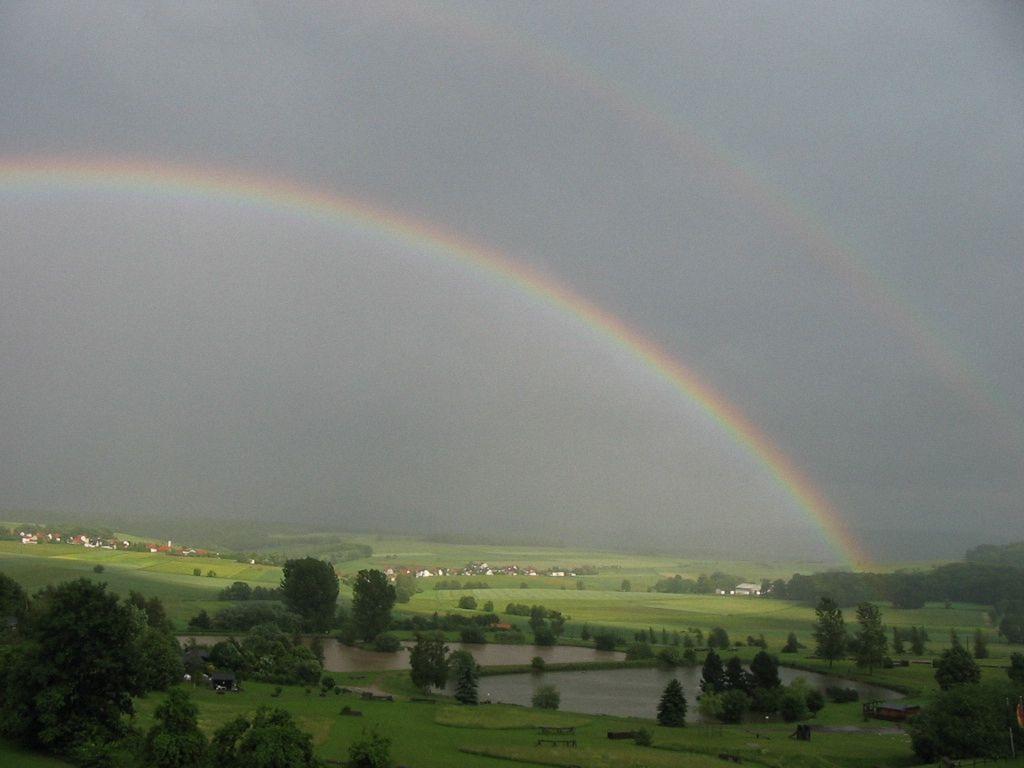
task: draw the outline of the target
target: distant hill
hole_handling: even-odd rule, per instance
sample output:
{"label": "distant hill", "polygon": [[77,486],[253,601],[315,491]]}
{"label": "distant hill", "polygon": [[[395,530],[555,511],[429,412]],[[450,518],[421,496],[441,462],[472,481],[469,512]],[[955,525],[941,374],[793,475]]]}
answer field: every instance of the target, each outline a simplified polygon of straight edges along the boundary
{"label": "distant hill", "polygon": [[969,562],[997,565],[1011,566],[1024,569],[1024,540],[1000,545],[981,545],[968,550],[964,559]]}

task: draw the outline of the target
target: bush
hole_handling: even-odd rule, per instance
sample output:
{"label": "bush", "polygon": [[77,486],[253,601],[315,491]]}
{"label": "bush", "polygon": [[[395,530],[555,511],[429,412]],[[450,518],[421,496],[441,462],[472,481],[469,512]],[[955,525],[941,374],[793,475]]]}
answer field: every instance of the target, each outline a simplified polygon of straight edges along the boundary
{"label": "bush", "polygon": [[650,747],[653,743],[653,734],[648,728],[640,728],[634,732],[633,741],[638,746]]}
{"label": "bush", "polygon": [[721,721],[725,723],[740,723],[750,706],[750,698],[742,691],[733,689],[718,695],[720,712],[718,716]]}
{"label": "bush", "polygon": [[730,647],[730,641],[727,631],[721,627],[715,627],[710,632],[708,636],[707,644],[709,648],[719,648],[726,649]]}
{"label": "bush", "polygon": [[605,651],[614,651],[619,641],[616,635],[609,633],[599,633],[594,636],[595,649]]}
{"label": "bush", "polygon": [[626,660],[637,660],[650,659],[654,657],[654,653],[650,645],[645,642],[639,642],[633,644],[627,648],[626,655]]}
{"label": "bush", "polygon": [[459,598],[458,607],[461,609],[476,610],[477,604],[476,598],[470,595],[465,595]]}
{"label": "bush", "polygon": [[460,632],[460,639],[462,643],[471,644],[485,644],[487,639],[483,629],[477,626],[465,627]]}
{"label": "bush", "polygon": [[809,712],[806,699],[806,692],[798,687],[790,686],[783,695],[780,704],[780,712],[785,722],[794,722],[807,719]]}
{"label": "bush", "polygon": [[825,690],[826,696],[834,703],[846,703],[859,701],[860,696],[858,691],[853,688],[846,688],[835,686],[828,686]]}
{"label": "bush", "polygon": [[546,662],[542,657],[538,656],[534,656],[531,660],[531,667],[532,671],[537,672],[543,672],[546,667]]}
{"label": "bush", "polygon": [[805,698],[807,707],[812,715],[816,715],[825,705],[825,697],[818,689],[813,689],[808,691]]}
{"label": "bush", "polygon": [[536,629],[534,633],[534,644],[540,646],[552,646],[556,644],[557,639],[555,635],[549,627],[543,626]]}
{"label": "bush", "polygon": [[374,639],[374,646],[377,651],[392,653],[400,651],[403,647],[400,641],[395,635],[388,633],[382,633]]}
{"label": "bush", "polygon": [[664,647],[659,650],[656,655],[660,663],[670,667],[681,666],[684,662],[683,656],[676,647]]}
{"label": "bush", "polygon": [[557,710],[560,705],[560,695],[557,689],[551,685],[545,685],[537,689],[532,698],[532,706],[540,709]]}
{"label": "bush", "polygon": [[349,748],[349,765],[353,768],[389,768],[392,764],[390,754],[390,740],[374,730],[368,734],[364,731],[360,739],[356,740]]}
{"label": "bush", "polygon": [[103,573],[105,569],[103,565],[102,564],[98,564],[93,567],[93,571],[98,574]]}

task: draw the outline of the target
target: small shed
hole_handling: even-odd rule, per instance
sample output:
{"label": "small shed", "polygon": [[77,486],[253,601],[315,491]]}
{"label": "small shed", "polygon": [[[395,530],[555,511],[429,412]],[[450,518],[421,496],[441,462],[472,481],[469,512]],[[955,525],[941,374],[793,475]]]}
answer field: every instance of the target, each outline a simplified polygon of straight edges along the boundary
{"label": "small shed", "polygon": [[217,670],[212,673],[210,677],[211,688],[217,691],[239,691],[237,677],[234,671],[228,670]]}
{"label": "small shed", "polygon": [[920,713],[921,707],[919,703],[914,701],[901,700],[897,701],[873,701],[863,704],[864,716],[895,722],[903,722]]}

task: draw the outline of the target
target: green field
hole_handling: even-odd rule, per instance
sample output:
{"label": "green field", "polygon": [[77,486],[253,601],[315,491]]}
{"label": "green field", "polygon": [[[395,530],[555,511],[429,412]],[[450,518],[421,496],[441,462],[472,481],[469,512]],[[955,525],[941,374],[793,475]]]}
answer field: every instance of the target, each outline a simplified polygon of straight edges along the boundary
{"label": "green field", "polygon": [[[828,705],[814,722],[855,729],[847,733],[815,733],[812,745],[787,738],[793,727],[780,724],[749,726],[692,726],[683,730],[655,728],[652,722],[539,711],[499,705],[461,707],[446,703],[424,704],[406,700],[414,694],[405,673],[380,673],[375,681],[404,698],[392,704],[308,693],[301,687],[286,687],[281,698],[271,698],[272,686],[250,683],[240,695],[218,695],[196,688],[202,726],[208,733],[237,714],[250,713],[263,703],[287,707],[314,738],[320,758],[343,761],[350,743],[371,725],[392,738],[396,760],[411,766],[587,765],[592,766],[708,766],[729,764],[718,759],[719,752],[738,755],[748,764],[767,766],[860,766],[913,764],[906,735],[880,733],[861,722],[859,705]],[[726,563],[594,552],[436,544],[410,540],[373,538],[374,557],[337,564],[343,578],[365,567],[410,566],[461,566],[472,560],[546,567],[588,564],[598,567],[600,574],[579,579],[546,577],[461,577],[487,583],[490,589],[435,591],[436,579],[418,579],[419,592],[398,612],[422,614],[456,612],[460,596],[472,594],[481,606],[489,599],[501,615],[507,603],[543,604],[568,616],[565,642],[580,643],[581,627],[613,629],[630,641],[635,630],[653,628],[659,642],[663,633],[724,626],[734,642],[762,634],[775,654],[792,630],[808,648],[800,654],[780,656],[785,665],[862,679],[924,696],[935,689],[933,670],[927,663],[876,671],[869,676],[845,659],[829,670],[826,663],[809,657],[814,613],[810,607],[788,601],[708,595],[678,595],[647,592],[644,586],[673,573],[693,576],[718,570],[753,580],[815,570],[812,564]],[[229,604],[217,600],[217,593],[235,580],[272,587],[282,578],[280,568],[209,557],[181,557],[56,545],[28,545],[0,541],[0,569],[31,590],[80,576],[104,582],[122,596],[132,589],[161,598],[179,629],[201,608],[213,612]],[[983,663],[983,677],[999,678],[1013,648],[999,641],[984,605],[957,604],[902,611],[882,605],[885,626],[924,626],[930,634],[929,658],[948,646],[951,628],[965,638],[981,627],[987,632],[992,658]],[[576,725],[580,746],[575,749],[537,746],[535,728],[539,723]],[[607,730],[631,730],[642,725],[656,731],[654,748],[607,740]],[[0,743],[0,765],[64,766],[49,758],[26,754]],[[138,701],[137,727],[148,728],[159,695]],[[344,703],[364,712],[362,719],[338,715]],[[747,660],[758,650],[745,645],[734,651]],[[632,581],[632,592],[618,591],[623,578]],[[502,615],[502,619],[525,625],[525,618]]]}

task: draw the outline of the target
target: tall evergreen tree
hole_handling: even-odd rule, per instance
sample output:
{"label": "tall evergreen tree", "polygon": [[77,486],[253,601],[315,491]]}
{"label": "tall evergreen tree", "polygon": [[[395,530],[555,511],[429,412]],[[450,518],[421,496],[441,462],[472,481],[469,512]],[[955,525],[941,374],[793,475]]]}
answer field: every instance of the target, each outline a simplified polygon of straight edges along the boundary
{"label": "tall evergreen tree", "polygon": [[956,685],[967,684],[976,684],[980,682],[980,669],[967,651],[959,644],[944,651],[936,664],[935,678],[942,690],[947,690]]}
{"label": "tall evergreen tree", "polygon": [[830,668],[835,660],[841,658],[846,648],[847,637],[842,612],[834,600],[828,597],[822,597],[815,610],[817,619],[813,634],[816,644],[816,656],[827,659]]}
{"label": "tall evergreen tree", "polygon": [[673,678],[666,687],[659,702],[657,710],[657,720],[660,725],[671,727],[684,727],[687,710],[687,703],[683,689],[678,680]]}
{"label": "tall evergreen tree", "polygon": [[781,684],[779,673],[779,663],[777,658],[762,650],[756,654],[751,663],[750,668],[756,687],[767,689],[778,688]]}
{"label": "tall evergreen tree", "polygon": [[877,606],[869,602],[861,602],[856,610],[859,627],[857,634],[857,647],[856,658],[858,666],[868,668],[869,674],[874,668],[883,665],[887,649],[887,639],[884,627],[881,620],[881,614]]}
{"label": "tall evergreen tree", "polygon": [[451,654],[450,665],[455,684],[455,697],[461,704],[478,704],[478,694],[479,669],[472,655],[468,651],[460,650]]}
{"label": "tall evergreen tree", "polygon": [[748,693],[753,687],[753,682],[752,677],[745,669],[741,659],[737,656],[732,656],[726,664],[724,685],[727,690],[738,690]]}
{"label": "tall evergreen tree", "polygon": [[706,657],[702,669],[702,676],[700,686],[703,693],[719,693],[725,690],[725,673],[721,659],[714,649],[710,649]]}

